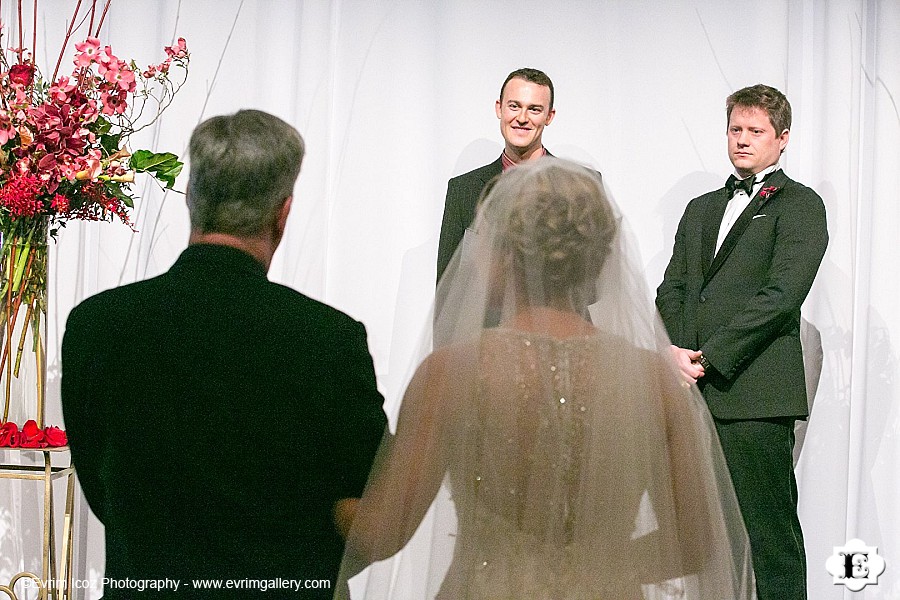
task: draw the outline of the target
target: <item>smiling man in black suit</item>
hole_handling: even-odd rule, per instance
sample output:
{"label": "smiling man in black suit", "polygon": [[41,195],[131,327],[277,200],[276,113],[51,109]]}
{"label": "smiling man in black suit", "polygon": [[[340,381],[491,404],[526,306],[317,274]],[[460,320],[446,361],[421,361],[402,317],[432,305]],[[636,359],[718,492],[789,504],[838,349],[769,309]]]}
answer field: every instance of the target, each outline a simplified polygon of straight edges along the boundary
{"label": "smiling man in black suit", "polygon": [[[62,402],[73,458],[86,499],[106,530],[105,599],[157,597],[158,593],[137,593],[124,582],[172,581],[171,597],[293,597],[331,599],[344,544],[333,524],[333,508],[339,499],[360,496],[386,423],[363,325],[337,310],[267,279],[267,270],[284,231],[305,147],[298,131],[280,119],[260,111],[244,110],[232,115],[214,117],[198,125],[191,138],[187,200],[191,223],[189,245],[166,274],[95,295],[77,306],[69,315],[62,347]],[[239,582],[282,582],[271,587],[213,588],[192,587],[191,580],[205,580],[212,586]]]}
{"label": "smiling man in black suit", "polygon": [[501,134],[505,143],[503,153],[493,162],[451,179],[448,184],[439,243],[437,263],[437,281],[441,278],[459,244],[463,241],[466,229],[473,223],[477,203],[482,191],[489,181],[507,169],[521,162],[533,160],[549,154],[543,146],[542,139],[544,128],[550,124],[555,116],[553,83],[547,75],[540,70],[529,68],[521,68],[509,74],[501,87],[500,97],[495,104],[496,115],[500,121]]}
{"label": "smiling man in black suit", "polygon": [[792,459],[795,420],[809,416],[800,335],[800,310],[814,280],[828,242],[824,203],[814,191],[786,177],[778,162],[788,142],[791,123],[791,107],[782,92],[763,84],[735,91],[726,101],[728,152],[735,171],[724,187],[691,200],[677,229],[673,252],[655,300],[671,339],[674,355],[687,379],[697,381],[714,418],[751,542],[759,600],[801,600],[806,598],[805,550],[797,512],[797,491]]}

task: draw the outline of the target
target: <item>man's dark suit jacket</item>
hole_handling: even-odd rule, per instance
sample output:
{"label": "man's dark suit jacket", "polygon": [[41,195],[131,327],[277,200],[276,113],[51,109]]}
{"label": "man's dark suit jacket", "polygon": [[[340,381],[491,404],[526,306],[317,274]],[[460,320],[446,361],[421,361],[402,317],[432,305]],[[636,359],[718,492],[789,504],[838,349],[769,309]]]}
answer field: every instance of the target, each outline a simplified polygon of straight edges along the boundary
{"label": "man's dark suit jacket", "polygon": [[[473,223],[480,195],[490,180],[502,173],[502,158],[498,157],[495,161],[449,180],[446,196],[439,242],[437,264],[437,278],[438,282],[449,264],[457,248],[463,240],[466,229]],[[548,150],[545,156],[554,157]]]}
{"label": "man's dark suit jacket", "polygon": [[478,201],[482,191],[489,181],[502,173],[502,160],[499,156],[495,161],[464,174],[451,178],[448,183],[438,248],[437,269],[437,281],[439,281],[450,262],[456,249],[462,241],[466,230],[474,221]]}
{"label": "man's dark suit jacket", "polygon": [[[360,496],[386,423],[363,325],[335,309],[267,280],[265,267],[245,252],[225,246],[192,244],[165,275],[98,294],[77,306],[69,315],[62,348],[62,402],[73,458],[86,499],[106,529],[106,578],[120,579],[181,578],[180,596],[205,596],[187,586],[190,579],[330,579],[333,586],[344,544],[333,528],[332,507],[337,499]],[[144,597],[133,590],[117,591],[107,585],[105,598]],[[304,590],[299,598],[331,598],[334,589]],[[243,597],[253,592],[224,591],[215,597]],[[288,595],[271,589],[260,597]]]}
{"label": "man's dark suit jacket", "polygon": [[734,224],[714,258],[716,240],[728,199],[723,188],[691,200],[677,229],[672,257],[657,293],[657,305],[673,344],[681,347],[701,350],[714,369],[698,382],[713,415],[721,419],[750,419],[806,416],[808,411],[800,335],[800,307],[809,292],[828,242],[825,210],[821,198],[812,190],[792,180],[779,170],[772,174]]}

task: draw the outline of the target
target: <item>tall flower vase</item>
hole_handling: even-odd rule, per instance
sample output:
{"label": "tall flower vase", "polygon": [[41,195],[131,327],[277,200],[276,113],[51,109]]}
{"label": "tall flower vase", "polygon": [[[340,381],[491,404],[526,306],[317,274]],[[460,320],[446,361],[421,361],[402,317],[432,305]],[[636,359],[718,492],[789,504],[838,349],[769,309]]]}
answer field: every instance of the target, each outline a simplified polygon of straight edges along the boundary
{"label": "tall flower vase", "polygon": [[21,423],[34,420],[39,428],[45,427],[47,365],[46,348],[47,323],[48,219],[23,220],[3,236],[0,269],[0,367],[0,393],[3,397],[1,423],[11,420]]}
{"label": "tall flower vase", "polygon": [[[46,428],[47,336],[48,239],[50,223],[46,217],[3,222],[0,252],[0,406],[0,456],[7,454],[0,465],[0,480],[23,480],[38,484],[21,488],[20,498],[24,499],[19,515],[25,522],[12,524],[25,530],[35,531],[33,519],[42,522],[40,539],[34,541],[40,549],[40,571],[24,571],[13,575],[9,582],[0,581],[0,591],[15,600],[30,596],[26,590],[36,591],[40,599],[64,600],[71,598],[72,578],[74,495],[74,470],[68,457],[65,437],[56,427]],[[53,483],[58,480],[65,482],[65,501],[62,516],[61,546],[57,539],[58,528]],[[3,493],[13,493],[8,486]]]}

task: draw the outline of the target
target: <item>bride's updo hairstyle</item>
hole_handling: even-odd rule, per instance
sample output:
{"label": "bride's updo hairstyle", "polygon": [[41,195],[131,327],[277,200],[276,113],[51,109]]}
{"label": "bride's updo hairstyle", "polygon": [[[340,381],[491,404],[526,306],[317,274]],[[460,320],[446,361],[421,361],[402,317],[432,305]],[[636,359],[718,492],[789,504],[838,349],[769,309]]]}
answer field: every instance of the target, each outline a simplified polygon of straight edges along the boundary
{"label": "bride's updo hairstyle", "polygon": [[528,289],[523,290],[531,299],[549,301],[568,299],[587,284],[593,283],[601,270],[617,232],[617,220],[597,174],[573,163],[551,158],[543,158],[534,162],[521,165],[503,174],[490,187],[483,201],[482,214],[486,225],[496,228],[501,252],[507,255],[518,286],[525,285]]}

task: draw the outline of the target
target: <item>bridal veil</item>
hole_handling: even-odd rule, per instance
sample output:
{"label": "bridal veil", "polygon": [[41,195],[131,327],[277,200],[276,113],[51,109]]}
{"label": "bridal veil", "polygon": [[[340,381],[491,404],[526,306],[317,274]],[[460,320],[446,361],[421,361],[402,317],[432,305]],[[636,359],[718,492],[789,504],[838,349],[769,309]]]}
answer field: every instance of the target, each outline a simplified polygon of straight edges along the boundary
{"label": "bridal veil", "polygon": [[432,328],[435,349],[417,367],[402,401],[395,434],[385,438],[351,530],[336,596],[345,597],[347,579],[353,599],[711,600],[752,599],[754,592],[749,546],[727,470],[710,417],[696,387],[683,383],[669,357],[669,342],[658,317],[622,219],[596,173],[559,159],[546,158],[512,169],[493,182],[483,196],[476,218],[438,286]]}

